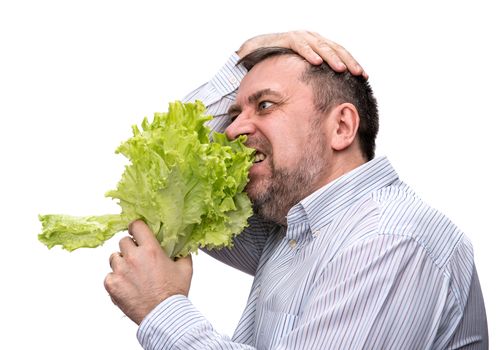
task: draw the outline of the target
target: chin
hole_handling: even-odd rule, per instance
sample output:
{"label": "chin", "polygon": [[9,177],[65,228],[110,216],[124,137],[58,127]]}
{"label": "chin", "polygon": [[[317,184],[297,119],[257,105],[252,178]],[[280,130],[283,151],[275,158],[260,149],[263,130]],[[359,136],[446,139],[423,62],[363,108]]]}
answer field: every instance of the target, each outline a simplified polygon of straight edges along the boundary
{"label": "chin", "polygon": [[245,191],[252,202],[257,201],[261,198],[265,196],[265,195],[268,191],[269,186],[268,185],[265,181],[252,181],[252,180],[245,186]]}

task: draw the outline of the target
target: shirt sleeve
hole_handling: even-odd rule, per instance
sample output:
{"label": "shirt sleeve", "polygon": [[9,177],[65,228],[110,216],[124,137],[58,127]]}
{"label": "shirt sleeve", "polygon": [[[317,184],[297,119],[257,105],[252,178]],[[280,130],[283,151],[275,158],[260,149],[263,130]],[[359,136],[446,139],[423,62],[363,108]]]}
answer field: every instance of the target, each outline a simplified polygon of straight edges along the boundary
{"label": "shirt sleeve", "polygon": [[268,222],[256,215],[248,219],[249,226],[241,233],[233,238],[233,246],[229,248],[215,249],[211,250],[203,249],[204,252],[227,265],[228,265],[248,274],[255,276],[264,247],[269,236],[280,229],[278,225]]}
{"label": "shirt sleeve", "polygon": [[236,53],[233,53],[224,65],[211,80],[199,87],[184,97],[183,102],[192,102],[196,100],[201,100],[207,108],[207,114],[212,115],[214,118],[206,123],[213,131],[224,132],[226,128],[230,123],[230,119],[227,113],[230,106],[234,103],[237,91],[240,83],[246,73],[246,69],[237,64],[239,57]]}
{"label": "shirt sleeve", "polygon": [[211,325],[191,303],[185,296],[179,295],[175,295],[165,300],[152,311],[141,323],[137,333],[137,337],[142,347],[147,350],[161,350],[168,349],[177,350],[194,349],[239,349],[246,350],[254,348],[244,344],[233,343],[231,339],[214,331]]}

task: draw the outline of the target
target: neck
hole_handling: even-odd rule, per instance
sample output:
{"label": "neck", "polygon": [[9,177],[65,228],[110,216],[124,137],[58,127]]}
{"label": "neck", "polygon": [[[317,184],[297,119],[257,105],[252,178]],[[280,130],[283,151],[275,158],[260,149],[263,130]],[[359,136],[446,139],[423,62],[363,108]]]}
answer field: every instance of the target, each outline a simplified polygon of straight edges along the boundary
{"label": "neck", "polygon": [[[319,177],[321,180],[316,183],[315,185],[307,195],[309,195],[327,184],[335,180],[340,177],[364,164],[367,160],[362,156],[360,152],[338,152],[332,160],[329,167],[325,167],[324,175]],[[304,196],[304,198],[308,196]]]}

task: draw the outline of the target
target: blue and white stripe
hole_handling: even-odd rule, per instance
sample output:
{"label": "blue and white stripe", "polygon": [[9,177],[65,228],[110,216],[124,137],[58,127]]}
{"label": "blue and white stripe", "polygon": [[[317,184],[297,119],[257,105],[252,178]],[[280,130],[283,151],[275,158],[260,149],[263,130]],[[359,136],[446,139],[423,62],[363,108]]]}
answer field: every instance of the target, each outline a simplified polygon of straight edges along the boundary
{"label": "blue and white stripe", "polygon": [[[387,158],[377,158],[346,174],[307,197],[289,211],[286,229],[253,217],[249,229],[237,237],[234,249],[208,252],[215,258],[255,276],[246,308],[232,338],[217,333],[185,296],[174,296],[164,301],[145,318],[138,329],[138,338],[144,349],[457,349],[488,349],[488,339],[485,310],[474,262],[471,243],[457,227],[444,215],[422,202],[406,184],[401,181]],[[215,79],[200,88],[190,99],[212,96],[208,111],[216,116],[213,127],[223,129],[227,120],[222,111],[234,100],[234,90]],[[217,76],[227,80],[235,60],[233,55],[231,61]]]}
{"label": "blue and white stripe", "polygon": [[227,114],[228,109],[234,101],[236,96],[236,92],[239,86],[241,80],[247,72],[245,68],[236,65],[239,59],[237,55],[233,54],[215,76],[211,80],[189,94],[182,100],[185,102],[193,102],[196,100],[201,100],[207,108],[207,113],[215,117],[207,123],[213,131],[224,132],[230,122],[230,118]]}

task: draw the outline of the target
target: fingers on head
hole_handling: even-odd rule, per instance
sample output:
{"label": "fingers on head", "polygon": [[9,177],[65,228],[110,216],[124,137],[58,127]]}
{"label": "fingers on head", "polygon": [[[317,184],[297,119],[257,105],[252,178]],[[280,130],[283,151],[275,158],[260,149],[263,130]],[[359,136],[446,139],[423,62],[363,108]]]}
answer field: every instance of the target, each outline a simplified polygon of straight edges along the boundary
{"label": "fingers on head", "polygon": [[291,49],[307,60],[309,62],[316,65],[322,63],[322,58],[317,52],[314,48],[313,42],[315,39],[312,35],[305,31],[295,31],[290,34],[290,39],[289,44]]}
{"label": "fingers on head", "polygon": [[366,79],[369,77],[362,67],[352,55],[341,45],[326,38],[315,32],[309,32],[310,35],[316,38],[315,44],[313,46],[331,67],[340,71],[344,71],[346,67],[354,75],[362,75]]}

